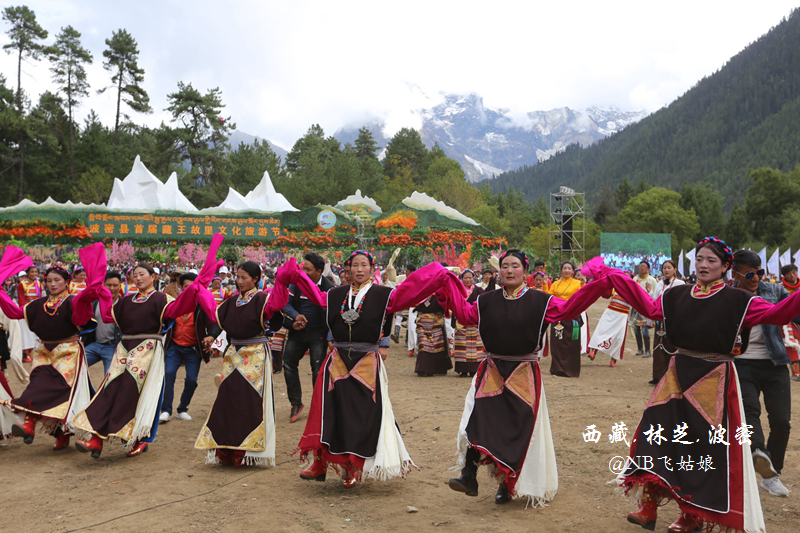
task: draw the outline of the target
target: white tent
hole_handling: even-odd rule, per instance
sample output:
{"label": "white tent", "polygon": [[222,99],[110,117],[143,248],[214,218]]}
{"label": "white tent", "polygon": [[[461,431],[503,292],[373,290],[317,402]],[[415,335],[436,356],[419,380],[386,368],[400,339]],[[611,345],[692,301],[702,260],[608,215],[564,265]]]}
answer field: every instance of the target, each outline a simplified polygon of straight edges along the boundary
{"label": "white tent", "polygon": [[289,211],[299,211],[291,205],[284,195],[277,193],[271,181],[268,171],[265,171],[259,184],[251,191],[244,196],[233,189],[229,188],[228,194],[225,200],[219,206],[202,210],[204,212],[231,211],[259,211],[273,213]]}
{"label": "white tent", "polygon": [[188,212],[196,212],[197,208],[181,193],[178,187],[176,173],[172,174],[166,184],[162,182],[146,168],[137,155],[130,173],[123,180],[115,179],[108,205],[108,209],[131,210],[139,211],[168,210],[174,210]]}

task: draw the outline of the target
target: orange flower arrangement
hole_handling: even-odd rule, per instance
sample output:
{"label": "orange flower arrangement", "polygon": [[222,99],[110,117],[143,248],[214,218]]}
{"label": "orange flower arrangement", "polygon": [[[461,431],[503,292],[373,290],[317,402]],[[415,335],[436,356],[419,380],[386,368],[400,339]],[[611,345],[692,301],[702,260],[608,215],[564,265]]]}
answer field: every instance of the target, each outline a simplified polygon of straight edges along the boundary
{"label": "orange flower arrangement", "polygon": [[407,230],[411,230],[417,227],[417,217],[414,212],[406,210],[400,210],[377,222],[375,227],[378,229],[393,227],[400,227]]}
{"label": "orange flower arrangement", "polygon": [[85,226],[81,226],[58,229],[51,229],[40,225],[32,226],[5,228],[0,228],[0,236],[27,237],[38,236],[43,235],[57,237],[70,237],[83,239],[86,238],[91,238],[91,235]]}

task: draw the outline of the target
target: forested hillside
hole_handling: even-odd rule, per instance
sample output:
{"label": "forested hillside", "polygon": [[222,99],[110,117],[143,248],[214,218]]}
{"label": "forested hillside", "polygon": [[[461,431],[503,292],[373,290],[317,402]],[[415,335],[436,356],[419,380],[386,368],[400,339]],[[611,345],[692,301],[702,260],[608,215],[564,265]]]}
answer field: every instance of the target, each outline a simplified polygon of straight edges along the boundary
{"label": "forested hillside", "polygon": [[585,149],[574,145],[543,163],[502,174],[490,183],[495,191],[506,191],[512,186],[533,201],[563,185],[586,192],[590,202],[598,200],[604,187],[614,188],[626,178],[632,184],[645,179],[649,184],[677,190],[685,183],[708,183],[722,195],[727,208],[743,201],[748,187],[752,182],[747,172],[749,168],[768,167],[786,172],[791,171],[800,161],[800,14],[796,9],[792,15],[731,59],[717,72],[701,80],[691,89],[667,107],[611,136]]}

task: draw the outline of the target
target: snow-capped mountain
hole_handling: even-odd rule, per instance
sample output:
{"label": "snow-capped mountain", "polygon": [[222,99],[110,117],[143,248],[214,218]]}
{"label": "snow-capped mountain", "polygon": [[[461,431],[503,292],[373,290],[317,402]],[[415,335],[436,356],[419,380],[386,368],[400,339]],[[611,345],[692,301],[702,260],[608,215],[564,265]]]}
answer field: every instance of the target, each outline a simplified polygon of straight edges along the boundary
{"label": "snow-capped mountain", "polygon": [[[582,111],[573,110],[566,107],[552,110],[515,113],[508,109],[494,109],[485,107],[479,95],[444,95],[442,101],[434,107],[418,111],[423,123],[419,134],[429,147],[437,143],[451,157],[460,162],[469,180],[476,182],[524,165],[533,165],[576,143],[586,146],[614,133],[646,116],[644,111],[624,111],[613,108],[592,107]],[[355,141],[360,126],[341,128],[333,135],[342,143]],[[383,133],[383,124],[375,120],[367,125],[381,147],[385,147],[388,140]]]}

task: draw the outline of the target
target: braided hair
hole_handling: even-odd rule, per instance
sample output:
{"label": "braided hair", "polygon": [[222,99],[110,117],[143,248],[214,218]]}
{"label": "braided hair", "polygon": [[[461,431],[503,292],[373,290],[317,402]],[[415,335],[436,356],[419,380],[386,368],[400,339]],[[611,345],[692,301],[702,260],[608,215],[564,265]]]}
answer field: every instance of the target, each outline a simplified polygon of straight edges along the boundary
{"label": "braided hair", "polygon": [[696,246],[695,253],[699,252],[703,248],[709,248],[722,262],[728,269],[732,266],[734,258],[734,254],[728,245],[722,240],[713,236],[709,236],[701,240]]}

